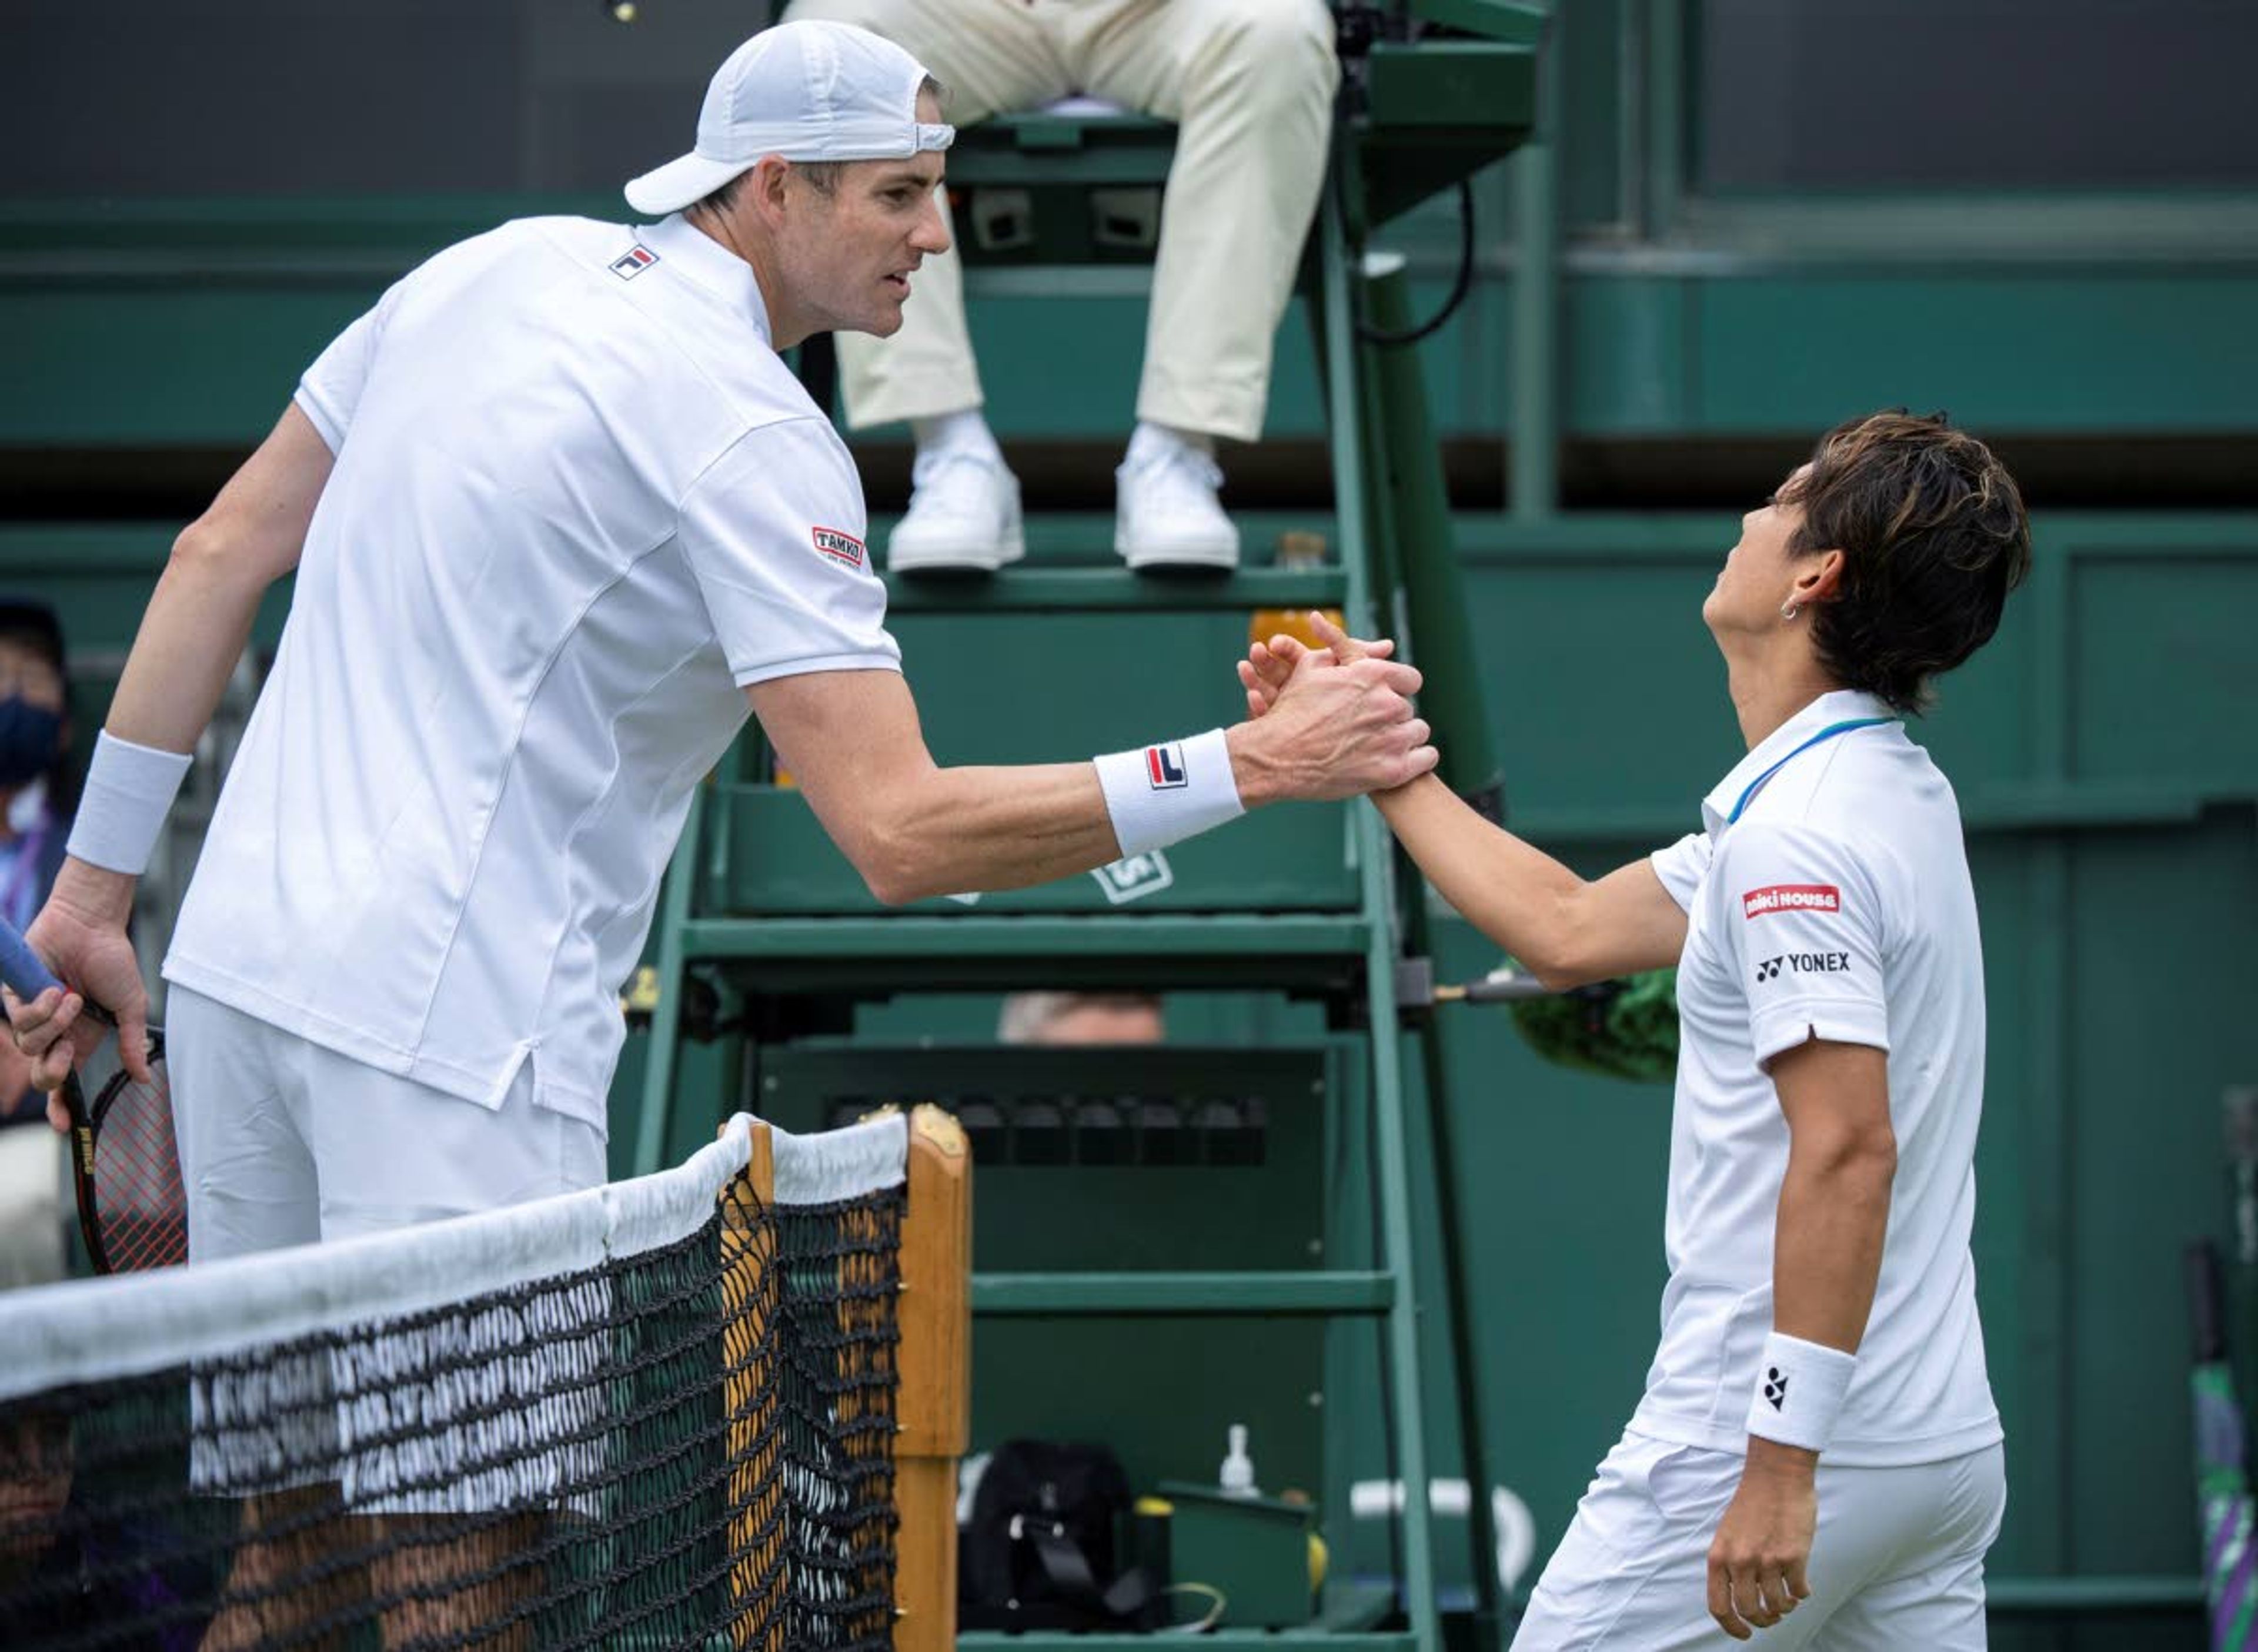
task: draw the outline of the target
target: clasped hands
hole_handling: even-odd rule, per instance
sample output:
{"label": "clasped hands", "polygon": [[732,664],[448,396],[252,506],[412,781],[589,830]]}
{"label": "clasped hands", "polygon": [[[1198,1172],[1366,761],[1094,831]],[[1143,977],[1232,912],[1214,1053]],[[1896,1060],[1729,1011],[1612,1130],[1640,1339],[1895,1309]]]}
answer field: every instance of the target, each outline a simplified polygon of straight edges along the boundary
{"label": "clasped hands", "polygon": [[1243,794],[1250,804],[1281,798],[1342,798],[1398,788],[1436,768],[1438,757],[1428,723],[1418,716],[1412,698],[1424,681],[1416,668],[1392,661],[1392,640],[1355,640],[1318,614],[1310,616],[1325,647],[1313,649],[1286,635],[1254,643],[1237,668],[1246,695],[1249,721],[1229,732]]}

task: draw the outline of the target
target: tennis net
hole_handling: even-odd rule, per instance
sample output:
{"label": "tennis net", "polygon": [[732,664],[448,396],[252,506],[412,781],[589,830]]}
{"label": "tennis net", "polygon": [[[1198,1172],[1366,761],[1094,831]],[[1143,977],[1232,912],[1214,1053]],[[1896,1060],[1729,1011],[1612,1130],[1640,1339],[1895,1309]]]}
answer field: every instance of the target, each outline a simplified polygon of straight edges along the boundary
{"label": "tennis net", "polygon": [[898,1116],[818,1136],[793,1137],[743,1117],[678,1169],[573,1195],[372,1237],[171,1272],[49,1287],[0,1298],[0,1646],[86,1652],[100,1648],[735,1647],[772,1651],[893,1645],[900,1270],[912,1131]]}

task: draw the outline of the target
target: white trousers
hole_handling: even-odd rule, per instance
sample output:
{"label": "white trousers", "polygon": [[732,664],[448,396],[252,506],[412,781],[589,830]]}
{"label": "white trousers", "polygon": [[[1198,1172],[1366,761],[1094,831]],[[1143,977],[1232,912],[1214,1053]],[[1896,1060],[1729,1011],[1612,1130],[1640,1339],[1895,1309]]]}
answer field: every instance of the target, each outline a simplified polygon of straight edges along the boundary
{"label": "white trousers", "polygon": [[599,1186],[607,1179],[604,1138],[591,1124],[533,1105],[529,1063],[499,1108],[493,1110],[337,1053],[175,985],[167,991],[166,1045],[188,1218],[191,1263],[389,1230]]}
{"label": "white trousers", "polygon": [[1746,1647],[1756,1652],[1981,1652],[1986,1644],[1983,1563],[2005,1513],[2004,1452],[1997,1446],[1934,1464],[1888,1468],[1837,1467],[1821,1461],[1817,1480],[1818,1526],[1807,1575],[1813,1594],[1747,1644],[1729,1639],[1707,1612],[1707,1556],[1717,1527],[1737,1486],[1744,1460],[1737,1454],[1688,1448],[1628,1434],[1604,1461],[1539,1582],[1513,1644],[1514,1652],[1708,1652]]}
{"label": "white trousers", "polygon": [[[1325,170],[1337,67],[1331,11],[1324,0],[793,0],[786,18],[824,18],[861,25],[902,45],[945,86],[948,117],[960,126],[1083,93],[1178,123],[1177,148],[1164,195],[1138,413],[1140,419],[1243,441],[1260,435],[1275,333],[1288,301]],[[848,419],[856,427],[976,408],[983,401],[964,314],[961,266],[955,252],[925,260],[894,337],[841,333],[837,341]]]}

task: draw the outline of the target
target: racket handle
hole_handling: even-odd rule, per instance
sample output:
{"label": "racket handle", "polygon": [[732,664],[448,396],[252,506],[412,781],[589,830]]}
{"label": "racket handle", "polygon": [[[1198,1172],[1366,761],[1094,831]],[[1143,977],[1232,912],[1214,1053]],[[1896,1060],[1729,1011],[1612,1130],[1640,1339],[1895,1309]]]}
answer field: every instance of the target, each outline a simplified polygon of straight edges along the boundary
{"label": "racket handle", "polygon": [[12,925],[0,919],[0,980],[22,1000],[27,1003],[48,989],[62,986]]}
{"label": "racket handle", "polygon": [[1436,987],[1432,995],[1438,1003],[1462,1002],[1474,1003],[1509,1003],[1553,996],[1534,976],[1518,972],[1500,971],[1469,982]]}

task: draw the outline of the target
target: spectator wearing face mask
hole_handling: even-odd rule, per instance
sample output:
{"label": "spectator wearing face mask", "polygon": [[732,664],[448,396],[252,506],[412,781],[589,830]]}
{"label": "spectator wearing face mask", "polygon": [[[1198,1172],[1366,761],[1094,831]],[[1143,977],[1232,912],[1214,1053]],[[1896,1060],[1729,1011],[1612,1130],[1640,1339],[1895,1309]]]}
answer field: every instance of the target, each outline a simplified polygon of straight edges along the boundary
{"label": "spectator wearing face mask", "polygon": [[[66,763],[70,738],[66,656],[60,623],[51,607],[32,600],[0,597],[0,915],[22,931],[43,906],[65,852],[75,791]],[[43,1126],[46,1099],[28,1083],[28,1061],[8,1039],[0,1039],[0,1287],[38,1283],[62,1276],[66,1265],[63,1188],[66,1139]]]}

